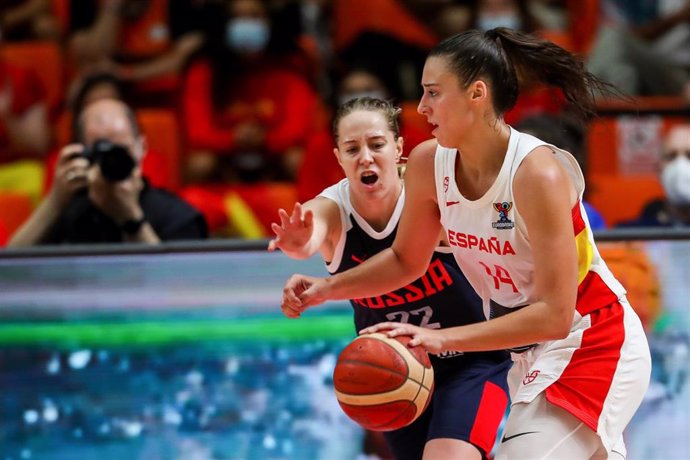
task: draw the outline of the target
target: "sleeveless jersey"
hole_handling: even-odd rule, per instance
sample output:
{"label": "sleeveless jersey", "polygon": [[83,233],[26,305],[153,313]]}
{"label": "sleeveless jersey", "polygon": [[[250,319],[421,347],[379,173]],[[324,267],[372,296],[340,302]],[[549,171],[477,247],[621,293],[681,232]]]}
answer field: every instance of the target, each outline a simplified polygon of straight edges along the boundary
{"label": "sleeveless jersey", "polygon": [[[385,321],[403,322],[434,329],[452,327],[485,320],[480,299],[471,287],[455,261],[449,247],[438,247],[434,253],[426,273],[420,278],[406,286],[381,296],[349,300],[354,311],[354,319],[357,330]],[[380,232],[373,229],[356,211],[351,204],[349,183],[347,178],[324,190],[319,196],[332,200],[339,206],[341,219],[341,233],[331,261],[325,264],[330,274],[343,272],[358,265],[368,258],[391,246],[396,236],[398,224],[404,203],[404,189],[399,197],[393,214],[386,227]],[[457,367],[460,360],[482,357],[498,361],[505,360],[505,352],[469,353],[449,352],[439,356],[430,355],[436,372]]]}
{"label": "sleeveless jersey", "polygon": [[485,312],[490,317],[499,316],[514,308],[527,305],[537,300],[534,293],[534,270],[529,237],[524,221],[514,201],[512,185],[515,174],[523,159],[538,146],[548,145],[567,170],[580,198],[572,210],[573,227],[578,256],[578,281],[577,314],[583,316],[625,296],[625,291],[611,273],[596,248],[582,202],[584,179],[576,160],[568,153],[527,134],[511,129],[509,144],[502,167],[494,183],[481,198],[471,201],[462,196],[455,181],[455,169],[457,150],[438,146],[435,157],[436,187],[441,220],[456,258],[465,275],[482,299]]}
{"label": "sleeveless jersey", "polygon": [[438,146],[435,156],[435,181],[441,220],[456,258],[465,275],[482,299],[485,313],[494,317],[537,301],[534,290],[534,266],[529,235],[519,209],[515,204],[512,185],[516,171],[526,156],[538,146],[547,145],[565,167],[577,191],[579,199],[572,210],[573,237],[576,244],[578,259],[578,290],[572,326],[567,337],[522,348],[512,355],[514,363],[508,376],[512,404],[529,403],[543,391],[549,402],[566,410],[599,434],[608,451],[620,440],[623,430],[641,402],[649,382],[651,362],[646,338],[639,319],[625,297],[625,290],[613,276],[597,251],[582,203],[584,179],[578,164],[570,154],[529,135],[512,129],[505,158],[495,182],[481,198],[471,201],[462,196],[455,181],[456,150]]}

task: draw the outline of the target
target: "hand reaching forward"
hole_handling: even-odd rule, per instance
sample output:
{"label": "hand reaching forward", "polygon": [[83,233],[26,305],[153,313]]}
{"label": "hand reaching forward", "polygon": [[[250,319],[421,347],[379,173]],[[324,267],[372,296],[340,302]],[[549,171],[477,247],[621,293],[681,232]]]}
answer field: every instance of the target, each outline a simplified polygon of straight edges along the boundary
{"label": "hand reaching forward", "polygon": [[388,337],[405,336],[409,336],[413,338],[409,341],[409,346],[421,346],[430,353],[437,354],[446,351],[443,330],[425,328],[405,323],[389,322],[384,322],[363,329],[358,333],[361,335],[380,331],[384,331]]}
{"label": "hand reaching forward", "polygon": [[304,310],[312,306],[322,303],[328,299],[327,295],[328,285],[327,278],[323,278],[313,277],[305,275],[295,274],[289,278],[284,287],[281,308],[284,314],[290,318],[298,318]]}
{"label": "hand reaching forward", "polygon": [[279,209],[280,224],[272,223],[271,225],[276,237],[269,242],[268,251],[274,251],[277,247],[287,254],[292,255],[301,252],[309,242],[312,236],[314,229],[313,220],[314,216],[311,210],[303,211],[301,203],[296,203],[290,216],[283,208]]}

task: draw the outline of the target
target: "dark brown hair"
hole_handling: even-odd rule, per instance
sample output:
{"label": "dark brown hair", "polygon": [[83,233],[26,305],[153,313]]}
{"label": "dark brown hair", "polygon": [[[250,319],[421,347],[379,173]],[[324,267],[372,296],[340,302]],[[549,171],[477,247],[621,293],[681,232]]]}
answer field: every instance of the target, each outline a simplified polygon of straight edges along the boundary
{"label": "dark brown hair", "polygon": [[389,128],[394,134],[394,139],[400,138],[400,123],[399,121],[401,109],[393,105],[389,102],[381,99],[368,97],[361,97],[352,99],[339,106],[334,116],[332,130],[336,143],[338,139],[338,126],[341,120],[346,116],[357,111],[369,111],[378,112],[382,114],[387,122]]}
{"label": "dark brown hair", "polygon": [[585,69],[584,62],[568,51],[549,41],[503,27],[499,27],[485,32],[470,30],[445,39],[430,52],[429,56],[438,56],[447,59],[449,65],[464,87],[479,79],[485,79],[492,92],[494,109],[497,114],[501,115],[512,108],[516,103],[519,92],[518,74],[525,82],[539,81],[551,86],[559,87],[576,114],[585,120],[596,113],[595,98],[597,94],[608,96],[623,96],[613,86],[599,79]]}

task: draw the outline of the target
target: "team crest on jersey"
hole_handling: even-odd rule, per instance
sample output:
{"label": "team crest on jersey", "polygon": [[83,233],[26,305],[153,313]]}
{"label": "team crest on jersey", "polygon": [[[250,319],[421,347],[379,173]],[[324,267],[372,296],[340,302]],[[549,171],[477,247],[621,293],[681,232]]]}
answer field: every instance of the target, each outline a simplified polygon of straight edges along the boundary
{"label": "team crest on jersey", "polygon": [[515,226],[514,222],[509,219],[508,214],[513,206],[513,202],[500,202],[498,203],[493,203],[493,207],[498,213],[498,220],[492,223],[492,227],[496,229],[511,229]]}

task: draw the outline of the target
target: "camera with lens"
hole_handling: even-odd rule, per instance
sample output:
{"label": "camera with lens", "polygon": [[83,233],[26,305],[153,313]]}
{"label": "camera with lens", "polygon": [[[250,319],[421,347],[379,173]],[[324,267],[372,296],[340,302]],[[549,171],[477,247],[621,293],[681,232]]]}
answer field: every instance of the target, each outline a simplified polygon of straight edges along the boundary
{"label": "camera with lens", "polygon": [[111,182],[119,182],[129,177],[136,165],[135,161],[126,146],[108,141],[104,139],[100,139],[95,141],[91,147],[86,147],[83,152],[83,156],[88,160],[90,164],[98,164],[105,179]]}

